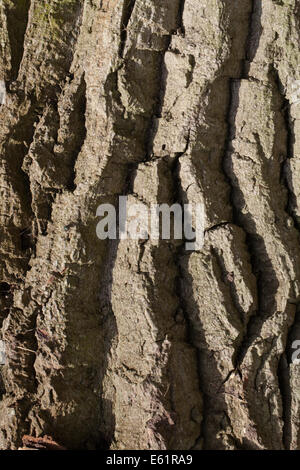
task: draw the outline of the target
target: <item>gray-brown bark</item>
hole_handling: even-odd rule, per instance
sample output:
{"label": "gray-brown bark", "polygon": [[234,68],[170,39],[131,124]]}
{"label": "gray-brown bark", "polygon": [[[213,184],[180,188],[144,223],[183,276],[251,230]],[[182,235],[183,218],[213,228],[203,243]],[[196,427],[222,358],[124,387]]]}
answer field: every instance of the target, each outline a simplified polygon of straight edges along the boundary
{"label": "gray-brown bark", "polygon": [[[0,108],[0,155],[1,223],[0,268],[1,336],[6,348],[6,364],[1,367],[0,448],[17,449],[25,433],[36,437],[48,434],[67,448],[164,449],[299,449],[300,366],[292,362],[293,342],[300,339],[300,234],[300,139],[299,0],[283,0],[0,0],[0,78],[5,84],[7,96]],[[96,235],[96,210],[100,203],[117,203],[119,194],[144,204],[203,203],[205,208],[205,241],[203,249],[189,253],[180,240],[99,240]]]}

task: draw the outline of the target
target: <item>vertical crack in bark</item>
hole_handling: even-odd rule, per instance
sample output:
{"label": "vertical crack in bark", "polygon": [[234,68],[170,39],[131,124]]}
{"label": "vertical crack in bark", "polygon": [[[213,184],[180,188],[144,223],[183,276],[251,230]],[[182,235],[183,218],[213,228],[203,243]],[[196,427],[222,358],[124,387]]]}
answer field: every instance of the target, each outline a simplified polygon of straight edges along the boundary
{"label": "vertical crack in bark", "polygon": [[84,144],[86,137],[86,125],[85,121],[86,111],[86,81],[85,83],[84,72],[81,77],[79,86],[75,94],[72,98],[72,103],[74,103],[74,109],[70,117],[69,128],[73,135],[72,143],[65,142],[64,148],[64,157],[67,163],[70,159],[70,177],[66,187],[69,191],[74,191],[76,187],[75,181],[76,177],[76,162],[79,154]]}
{"label": "vertical crack in bark", "polygon": [[178,21],[178,30],[184,38],[185,34],[185,29],[183,20],[183,16],[185,5],[186,0],[180,0],[179,10]]}
{"label": "vertical crack in bark", "polygon": [[278,93],[282,99],[282,108],[281,110],[285,125],[287,137],[286,150],[286,155],[282,162],[281,170],[281,181],[284,185],[287,191],[287,199],[286,212],[293,220],[294,224],[300,235],[300,223],[294,211],[294,207],[296,206],[296,197],[294,192],[290,173],[289,164],[290,160],[295,157],[294,152],[295,135],[293,121],[291,114],[291,105],[284,92],[284,89],[279,76],[277,69],[272,65],[271,73],[277,86]]}
{"label": "vertical crack in bark", "polygon": [[249,20],[249,32],[247,40],[244,64],[243,62],[242,78],[249,79],[249,72],[251,63],[254,59],[259,46],[260,37],[262,32],[262,27],[260,19],[262,12],[262,0],[252,0],[252,11]]}
{"label": "vertical crack in bark", "polygon": [[[238,101],[239,83],[242,78],[249,79],[249,72],[251,63],[254,58],[259,45],[261,30],[260,20],[262,9],[261,0],[252,0],[252,10],[249,19],[249,29],[245,52],[245,57],[242,68],[241,79],[230,79],[229,84],[229,100],[227,120],[228,126],[228,133],[223,164],[223,169],[231,188],[231,202],[233,210],[233,221],[246,232],[246,241],[251,258],[252,270],[257,280],[258,306],[260,312],[262,309],[264,295],[261,288],[261,278],[256,273],[255,264],[259,263],[259,252],[255,249],[256,242],[247,229],[245,225],[240,219],[240,212],[235,203],[235,195],[236,191],[234,183],[234,176],[229,162],[232,151],[232,141],[235,135],[235,120],[238,107]],[[258,312],[257,316],[251,317],[249,320],[246,333],[236,354],[236,367],[238,368],[247,352],[247,351],[261,326],[260,316]],[[257,321],[259,325],[257,328]]]}
{"label": "vertical crack in bark", "polygon": [[[205,429],[207,404],[207,398],[204,390],[201,384],[202,373],[201,368],[201,362],[198,357],[201,353],[198,348],[194,343],[194,338],[195,334],[193,325],[191,319],[190,320],[189,308],[186,301],[183,287],[186,282],[189,282],[182,266],[183,259],[186,255],[185,246],[186,241],[184,237],[182,241],[178,246],[174,254],[174,263],[178,271],[177,286],[176,292],[179,300],[180,309],[182,310],[187,327],[187,342],[196,350],[197,362],[198,387],[202,398],[203,403],[202,408],[202,414],[201,423],[199,426],[199,433],[195,440],[194,445],[192,449],[198,445],[201,447],[201,440],[206,441]],[[172,165],[172,174],[174,183],[174,203],[177,203],[181,205],[182,209],[184,208],[184,203],[182,191],[182,187],[180,173],[180,160],[188,151],[190,143],[190,136],[188,133],[185,151],[177,154]]]}
{"label": "vertical crack in bark", "polygon": [[24,51],[24,38],[28,21],[28,16],[31,4],[31,0],[19,0],[12,2],[8,2],[4,0],[5,13],[7,18],[8,32],[10,44],[11,52],[11,81],[16,80],[18,75],[20,64],[21,63]]}
{"label": "vertical crack in bark", "polygon": [[166,44],[165,48],[160,55],[160,63],[158,69],[159,75],[161,78],[160,80],[159,91],[157,95],[156,103],[153,114],[152,114],[149,126],[147,131],[146,146],[145,144],[146,149],[146,153],[145,157],[144,162],[150,161],[153,156],[153,143],[156,131],[155,122],[156,124],[156,119],[161,117],[161,115],[163,104],[166,82],[165,71],[164,56],[168,49],[170,44],[172,35],[170,34],[166,40]]}
{"label": "vertical crack in bark", "polygon": [[121,22],[120,43],[119,50],[119,54],[120,58],[123,58],[124,52],[126,46],[127,36],[127,31],[132,14],[135,6],[136,0],[124,0],[123,3],[123,9]]}

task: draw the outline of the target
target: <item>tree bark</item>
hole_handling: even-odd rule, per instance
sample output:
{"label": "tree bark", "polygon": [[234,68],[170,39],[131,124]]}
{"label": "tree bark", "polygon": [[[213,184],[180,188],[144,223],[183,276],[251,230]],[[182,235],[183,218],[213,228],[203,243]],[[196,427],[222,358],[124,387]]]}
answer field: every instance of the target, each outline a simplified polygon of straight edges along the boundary
{"label": "tree bark", "polygon": [[[300,366],[293,359],[293,343],[300,338],[300,133],[300,2],[294,0],[0,0],[0,79],[3,91],[0,109],[0,260],[0,326],[5,358],[1,367],[0,396],[0,449],[18,449],[24,435],[38,437],[48,435],[68,449],[300,449]],[[203,204],[205,209],[205,245],[197,251],[187,251],[183,240],[98,240],[96,210],[101,203],[117,204],[120,194],[149,208],[151,204]]]}

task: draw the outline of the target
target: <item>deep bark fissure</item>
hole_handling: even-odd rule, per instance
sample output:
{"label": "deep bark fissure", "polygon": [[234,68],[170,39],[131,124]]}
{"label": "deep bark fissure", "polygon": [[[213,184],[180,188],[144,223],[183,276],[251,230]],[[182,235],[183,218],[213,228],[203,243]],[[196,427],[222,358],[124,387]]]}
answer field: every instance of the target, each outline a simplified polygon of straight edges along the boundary
{"label": "deep bark fissure", "polygon": [[6,5],[5,11],[7,19],[9,40],[10,40],[11,56],[11,81],[16,80],[18,75],[19,69],[22,59],[24,52],[24,38],[27,26],[29,12],[31,4],[31,0],[23,0],[19,1],[16,1],[14,6],[11,9],[11,5]]}
{"label": "deep bark fissure", "polygon": [[126,46],[127,36],[127,29],[135,6],[136,0],[124,0],[121,24],[120,41],[119,51],[119,55],[122,59],[123,58],[124,52]]}
{"label": "deep bark fissure", "polygon": [[[229,80],[229,100],[227,120],[228,126],[228,130],[227,141],[225,150],[224,171],[231,188],[231,203],[233,210],[233,222],[243,229],[246,235],[246,242],[250,256],[252,268],[252,272],[256,277],[256,282],[258,297],[258,313],[249,320],[244,337],[236,354],[236,367],[238,368],[246,354],[254,338],[258,336],[261,327],[260,312],[262,309],[264,293],[261,288],[262,276],[262,271],[258,274],[255,265],[259,265],[260,256],[255,247],[257,239],[250,234],[248,229],[240,219],[240,211],[235,202],[235,194],[237,190],[234,180],[235,175],[230,167],[229,160],[232,152],[231,143],[235,135],[235,119],[238,106],[239,81],[243,79],[249,80],[249,72],[251,63],[254,58],[259,45],[259,40],[261,32],[260,27],[261,5],[260,0],[252,0],[252,10],[249,19],[249,25],[248,36],[245,48],[245,58],[243,62],[242,69],[241,78]],[[255,43],[252,42],[255,37]]]}
{"label": "deep bark fissure", "polygon": [[76,162],[79,154],[83,147],[86,137],[86,125],[85,121],[86,109],[86,84],[84,74],[82,74],[81,80],[73,100],[76,104],[76,107],[71,118],[70,127],[74,133],[74,127],[76,130],[76,135],[74,136],[72,148],[68,148],[70,163],[70,177],[66,187],[70,191],[74,191],[76,187],[75,181],[76,177]]}

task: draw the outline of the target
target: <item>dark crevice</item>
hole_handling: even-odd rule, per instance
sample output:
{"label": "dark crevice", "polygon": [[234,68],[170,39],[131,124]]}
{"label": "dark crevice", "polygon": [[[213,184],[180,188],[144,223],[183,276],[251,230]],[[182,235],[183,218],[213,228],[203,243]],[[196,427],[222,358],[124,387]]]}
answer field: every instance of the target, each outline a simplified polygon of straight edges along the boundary
{"label": "dark crevice", "polygon": [[70,191],[74,191],[76,187],[75,181],[76,175],[76,162],[79,154],[85,141],[86,137],[86,124],[85,120],[86,112],[86,84],[85,79],[83,74],[81,78],[81,81],[77,91],[73,99],[74,109],[70,117],[69,125],[74,137],[71,144],[69,142],[69,148],[67,148],[68,158],[71,169],[71,175],[67,184],[66,188]]}
{"label": "dark crevice", "polygon": [[246,49],[245,59],[243,65],[242,78],[249,78],[249,71],[251,63],[254,59],[259,46],[259,43],[262,32],[261,18],[262,14],[262,0],[252,0],[252,10],[249,21],[249,32],[247,40]]}
{"label": "dark crevice", "polygon": [[205,233],[208,233],[223,227],[225,227],[232,223],[231,222],[223,221],[225,222],[221,222],[214,225],[206,229],[205,228]]}
{"label": "dark crevice", "polygon": [[178,33],[179,31],[184,38],[185,35],[185,29],[183,21],[183,14],[185,6],[185,1],[187,0],[180,0],[179,8],[178,21]]}
{"label": "dark crevice", "polygon": [[281,356],[279,362],[277,372],[278,383],[281,396],[282,404],[282,414],[283,426],[282,437],[283,445],[285,450],[290,450],[291,438],[291,410],[292,396],[290,383],[289,368],[285,351]]}
{"label": "dark crevice", "polygon": [[0,297],[7,297],[11,292],[11,285],[6,282],[1,282],[0,285]]}
{"label": "dark crevice", "polygon": [[129,23],[131,17],[133,12],[136,1],[137,0],[124,0],[123,6],[123,10],[121,22],[120,42],[119,51],[119,57],[123,58],[125,48],[127,39],[127,30]]}
{"label": "dark crevice", "polygon": [[294,156],[294,149],[295,139],[293,121],[291,115],[291,106],[289,101],[286,97],[284,91],[278,72],[274,66],[272,66],[271,72],[279,94],[282,100],[282,106],[281,110],[284,121],[287,136],[286,149],[286,157],[283,161],[281,167],[281,181],[284,185],[287,191],[288,198],[286,207],[285,209],[287,213],[293,220],[295,226],[300,235],[300,221],[294,212],[294,208],[297,207],[297,202],[293,186],[291,171],[289,167],[289,162]]}
{"label": "dark crevice", "polygon": [[2,328],[3,322],[5,318],[9,315],[11,308],[13,304],[13,291],[14,287],[13,285],[3,281],[4,282],[0,282],[0,328]]}
{"label": "dark crevice", "polygon": [[11,81],[16,80],[18,75],[20,64],[21,63],[24,51],[24,39],[28,21],[28,16],[31,3],[31,0],[15,0],[9,3],[5,2],[5,12],[7,19],[8,34],[10,43],[11,55]]}
{"label": "dark crevice", "polygon": [[20,231],[20,235],[21,249],[22,251],[26,251],[33,248],[34,246],[34,237],[33,232],[31,227],[26,227]]}
{"label": "dark crevice", "polygon": [[166,43],[165,48],[160,55],[160,62],[158,66],[158,72],[160,79],[159,91],[158,92],[156,102],[154,109],[147,132],[146,143],[146,153],[144,161],[146,162],[152,159],[153,153],[153,144],[154,138],[156,134],[157,128],[157,124],[156,122],[158,118],[161,118],[161,116],[164,100],[165,90],[167,78],[167,71],[165,65],[164,58],[167,51],[171,42],[171,33],[166,39]]}

